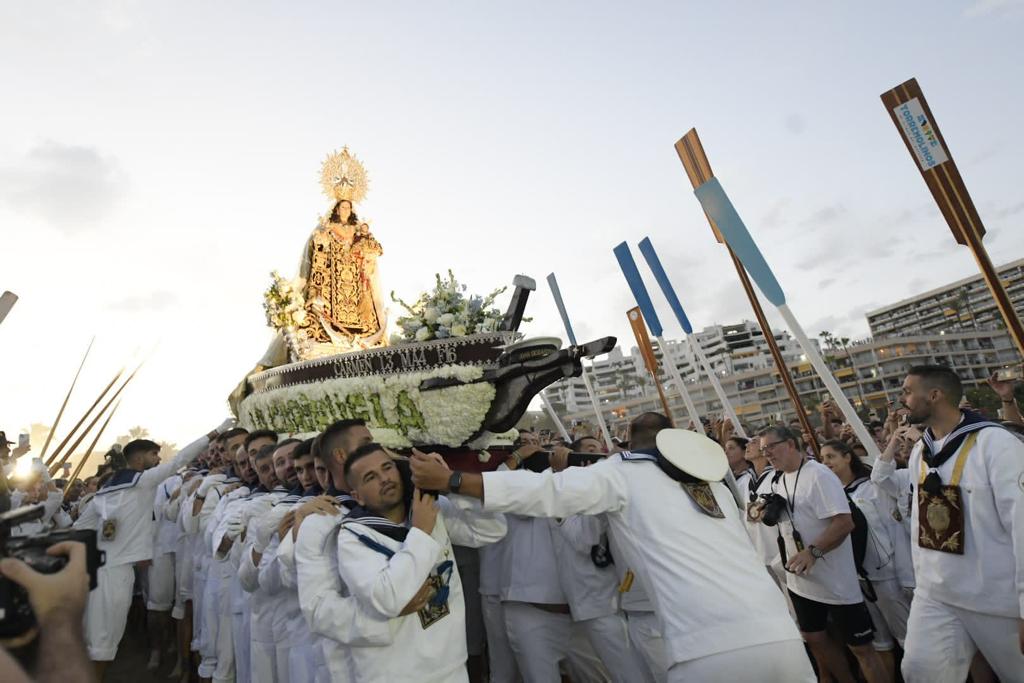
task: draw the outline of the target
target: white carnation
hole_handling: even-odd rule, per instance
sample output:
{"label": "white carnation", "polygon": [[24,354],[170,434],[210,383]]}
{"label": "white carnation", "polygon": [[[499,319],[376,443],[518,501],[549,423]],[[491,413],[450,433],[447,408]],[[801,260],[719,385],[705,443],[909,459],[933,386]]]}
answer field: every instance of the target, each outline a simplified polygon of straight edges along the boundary
{"label": "white carnation", "polygon": [[448,313],[439,316],[437,319],[438,324],[442,325],[447,326],[451,325],[455,318],[454,314]]}
{"label": "white carnation", "polygon": [[451,327],[451,336],[456,337],[465,336],[467,332],[465,325],[461,324],[456,324]]}
{"label": "white carnation", "polygon": [[415,337],[416,341],[426,341],[431,337],[431,333],[429,328],[424,326],[416,330]]}
{"label": "white carnation", "polygon": [[427,307],[423,313],[423,318],[428,324],[432,324],[438,321],[439,315],[439,310],[435,307]]}

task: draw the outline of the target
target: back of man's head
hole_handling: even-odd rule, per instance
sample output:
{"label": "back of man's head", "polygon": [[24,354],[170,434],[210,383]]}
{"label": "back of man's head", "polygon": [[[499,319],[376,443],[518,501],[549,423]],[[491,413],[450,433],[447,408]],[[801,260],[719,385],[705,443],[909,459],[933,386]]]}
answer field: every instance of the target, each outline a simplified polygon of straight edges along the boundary
{"label": "back of man's head", "polygon": [[129,466],[133,464],[135,458],[144,455],[148,453],[159,452],[160,448],[159,444],[147,439],[136,439],[125,445],[122,451],[122,455]]}
{"label": "back of man's head", "polygon": [[662,414],[654,412],[646,412],[634,419],[630,425],[630,448],[635,450],[656,448],[656,436],[660,431],[673,427],[670,419]]}
{"label": "back of man's head", "polygon": [[957,374],[949,367],[940,365],[920,365],[909,368],[908,375],[918,377],[926,392],[936,389],[942,392],[946,402],[954,407],[958,407],[964,393],[961,381]]}
{"label": "back of man's head", "polygon": [[362,419],[347,419],[334,422],[315,438],[311,446],[312,453],[326,463],[330,462],[332,454],[339,448],[348,455],[347,450],[352,444],[348,444],[346,438],[352,430],[358,427],[366,428],[366,422]]}

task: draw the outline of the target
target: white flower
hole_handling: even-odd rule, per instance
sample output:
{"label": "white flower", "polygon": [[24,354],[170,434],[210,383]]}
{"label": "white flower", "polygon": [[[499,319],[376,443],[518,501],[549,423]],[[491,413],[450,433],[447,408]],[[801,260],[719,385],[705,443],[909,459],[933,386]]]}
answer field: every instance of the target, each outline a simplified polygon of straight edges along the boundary
{"label": "white flower", "polygon": [[423,314],[423,318],[428,324],[432,324],[438,320],[439,316],[439,310],[435,307],[429,307],[424,310]]}
{"label": "white flower", "polygon": [[438,324],[448,326],[455,320],[455,316],[450,313],[446,313],[439,316],[437,319]]}
{"label": "white flower", "polygon": [[415,337],[416,341],[426,341],[431,337],[431,333],[429,327],[421,327],[416,330]]}
{"label": "white flower", "polygon": [[456,324],[451,327],[451,336],[456,337],[465,336],[467,331],[465,326],[461,324]]}
{"label": "white flower", "polygon": [[300,309],[294,313],[292,317],[295,324],[298,325],[302,325],[306,322],[307,318],[306,313],[304,309]]}

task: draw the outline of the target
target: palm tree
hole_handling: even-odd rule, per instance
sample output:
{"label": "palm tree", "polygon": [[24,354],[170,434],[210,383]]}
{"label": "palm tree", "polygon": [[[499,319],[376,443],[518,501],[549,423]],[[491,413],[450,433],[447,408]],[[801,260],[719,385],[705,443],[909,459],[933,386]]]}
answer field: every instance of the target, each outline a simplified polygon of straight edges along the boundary
{"label": "palm tree", "polygon": [[[833,351],[841,349],[845,354],[850,367],[853,371],[853,375],[855,386],[860,403],[862,411],[867,412],[868,408],[862,389],[859,377],[852,356],[849,351],[849,345],[852,340],[848,337],[838,337],[827,331],[823,331],[818,334],[825,342],[827,348]],[[826,355],[825,359],[831,366],[835,362],[836,357],[832,355]]]}

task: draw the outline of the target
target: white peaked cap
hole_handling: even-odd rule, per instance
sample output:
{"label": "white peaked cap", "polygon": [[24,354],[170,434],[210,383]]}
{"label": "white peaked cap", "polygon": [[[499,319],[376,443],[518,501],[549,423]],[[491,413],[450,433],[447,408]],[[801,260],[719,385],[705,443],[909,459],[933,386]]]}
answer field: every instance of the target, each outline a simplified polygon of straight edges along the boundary
{"label": "white peaked cap", "polygon": [[661,454],[673,465],[684,472],[703,481],[722,481],[728,470],[728,461],[723,449],[718,443],[702,434],[690,430],[678,429],[664,429],[656,434],[656,445]]}

